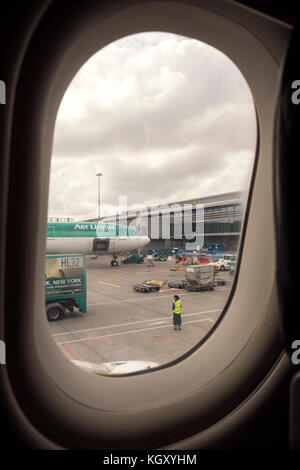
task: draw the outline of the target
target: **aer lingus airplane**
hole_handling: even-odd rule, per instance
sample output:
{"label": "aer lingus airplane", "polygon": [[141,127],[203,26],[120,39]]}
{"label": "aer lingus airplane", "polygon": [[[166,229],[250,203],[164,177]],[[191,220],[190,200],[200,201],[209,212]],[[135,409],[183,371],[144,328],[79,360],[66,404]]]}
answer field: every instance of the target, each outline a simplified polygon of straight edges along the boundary
{"label": "aer lingus airplane", "polygon": [[118,266],[117,255],[125,251],[140,249],[147,245],[151,240],[143,234],[137,233],[135,229],[129,226],[118,224],[102,222],[98,223],[80,222],[73,223],[48,223],[47,240],[46,250],[48,254],[59,253],[75,253],[94,254],[98,255],[105,254],[112,254],[113,258],[111,262],[112,266]]}

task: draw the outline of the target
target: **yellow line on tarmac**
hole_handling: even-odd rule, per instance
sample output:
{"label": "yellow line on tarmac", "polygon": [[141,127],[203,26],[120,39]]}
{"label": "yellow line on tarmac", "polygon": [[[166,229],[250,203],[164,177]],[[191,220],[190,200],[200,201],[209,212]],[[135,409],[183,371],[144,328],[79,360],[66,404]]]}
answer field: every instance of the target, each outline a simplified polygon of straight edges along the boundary
{"label": "yellow line on tarmac", "polygon": [[117,285],[108,283],[101,281],[97,281],[98,283],[114,287],[119,288],[120,288],[120,285]]}

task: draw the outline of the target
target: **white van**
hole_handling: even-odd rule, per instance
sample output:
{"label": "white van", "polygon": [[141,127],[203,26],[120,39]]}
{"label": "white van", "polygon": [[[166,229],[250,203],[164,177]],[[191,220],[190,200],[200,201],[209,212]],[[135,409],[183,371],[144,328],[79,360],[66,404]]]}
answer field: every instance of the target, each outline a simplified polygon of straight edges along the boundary
{"label": "white van", "polygon": [[237,256],[234,254],[224,254],[223,258],[219,259],[216,263],[214,263],[217,267],[217,269],[221,271],[228,270],[230,269],[230,264],[231,266],[232,261],[236,261]]}

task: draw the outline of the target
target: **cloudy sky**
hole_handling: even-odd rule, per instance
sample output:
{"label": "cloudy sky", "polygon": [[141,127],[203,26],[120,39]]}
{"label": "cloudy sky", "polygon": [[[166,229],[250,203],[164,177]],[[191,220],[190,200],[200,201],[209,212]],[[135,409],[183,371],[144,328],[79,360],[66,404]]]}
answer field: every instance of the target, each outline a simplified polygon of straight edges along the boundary
{"label": "cloudy sky", "polygon": [[242,75],[237,68],[225,55],[213,48],[198,41],[169,34],[152,32],[129,36],[109,45],[90,58],[73,79],[62,101],[57,118],[53,148],[48,215],[52,217],[72,217],[76,220],[84,220],[98,216],[97,202],[98,180],[96,173],[101,172],[101,215],[107,215],[118,205],[120,196],[126,196],[128,204],[160,204],[243,189],[247,188],[253,163],[256,141],[256,130],[254,106],[250,90]]}

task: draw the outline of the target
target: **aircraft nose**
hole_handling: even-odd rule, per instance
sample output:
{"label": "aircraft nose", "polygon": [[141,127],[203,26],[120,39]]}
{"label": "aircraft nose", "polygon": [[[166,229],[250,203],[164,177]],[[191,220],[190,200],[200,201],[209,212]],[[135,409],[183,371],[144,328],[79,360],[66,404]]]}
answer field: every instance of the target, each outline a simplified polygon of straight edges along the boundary
{"label": "aircraft nose", "polygon": [[143,239],[143,246],[146,246],[148,243],[149,245],[150,239],[148,236],[144,236]]}

